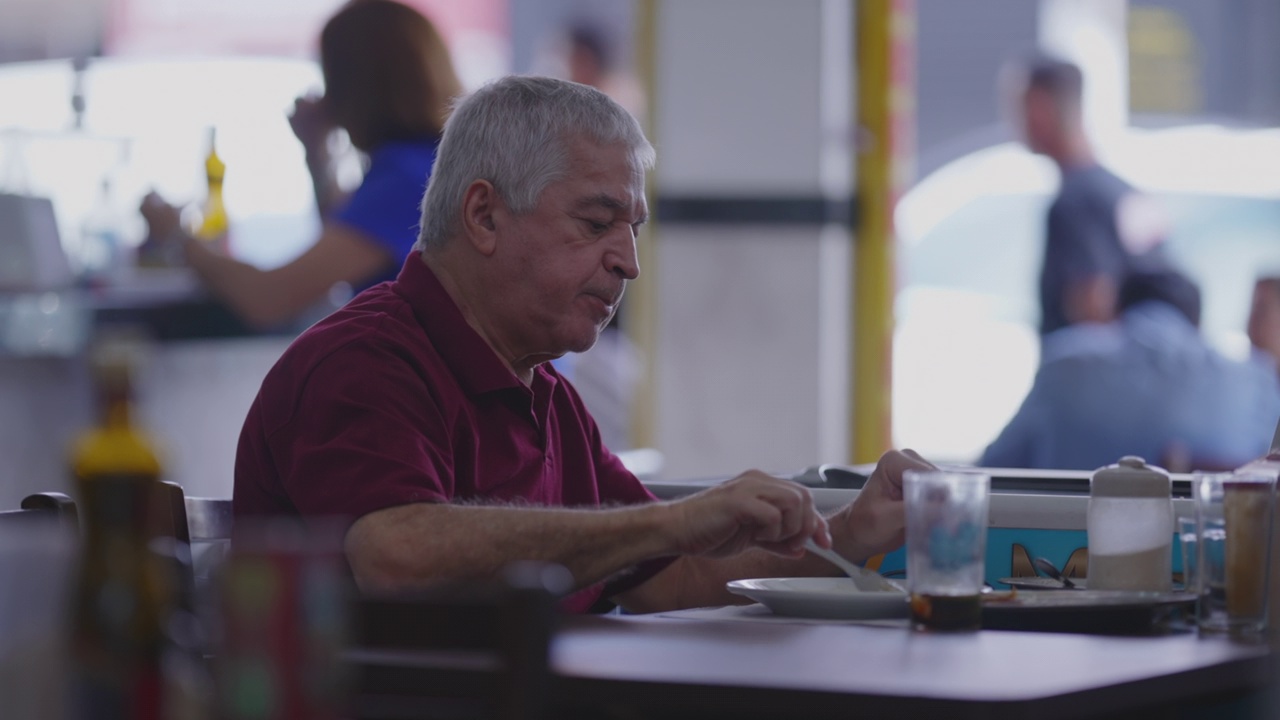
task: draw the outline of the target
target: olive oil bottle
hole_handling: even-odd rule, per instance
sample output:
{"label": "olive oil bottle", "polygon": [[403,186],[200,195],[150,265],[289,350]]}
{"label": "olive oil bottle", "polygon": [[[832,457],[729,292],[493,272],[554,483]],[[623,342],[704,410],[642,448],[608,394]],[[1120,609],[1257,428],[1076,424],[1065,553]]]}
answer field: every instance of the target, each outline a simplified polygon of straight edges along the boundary
{"label": "olive oil bottle", "polygon": [[199,239],[225,246],[229,223],[223,197],[223,183],[227,167],[216,151],[216,128],[209,128],[209,149],[204,162],[207,182],[207,194],[201,213],[201,222],[194,235]]}
{"label": "olive oil bottle", "polygon": [[80,437],[72,450],[71,467],[84,523],[84,544],[73,588],[71,665],[72,717],[78,719],[162,720],[165,716],[162,663],[166,645],[165,626],[170,610],[172,583],[159,556],[149,550],[160,496],[161,463],[150,441],[134,424],[130,413],[135,351],[127,342],[107,342],[94,350],[93,365],[99,404],[99,422]]}

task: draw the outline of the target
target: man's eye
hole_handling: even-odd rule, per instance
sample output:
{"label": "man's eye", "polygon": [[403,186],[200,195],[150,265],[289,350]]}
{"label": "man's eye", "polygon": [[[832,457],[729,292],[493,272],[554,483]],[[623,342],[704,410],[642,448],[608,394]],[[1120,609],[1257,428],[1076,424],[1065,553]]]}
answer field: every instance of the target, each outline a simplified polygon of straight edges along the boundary
{"label": "man's eye", "polygon": [[603,233],[608,230],[610,224],[588,220],[584,220],[591,232],[598,234]]}

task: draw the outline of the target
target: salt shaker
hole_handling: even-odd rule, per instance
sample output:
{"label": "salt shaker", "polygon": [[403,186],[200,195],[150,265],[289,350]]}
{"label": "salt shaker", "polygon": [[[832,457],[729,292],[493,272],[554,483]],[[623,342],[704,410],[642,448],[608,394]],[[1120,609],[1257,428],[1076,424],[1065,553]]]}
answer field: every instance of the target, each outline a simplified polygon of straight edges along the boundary
{"label": "salt shaker", "polygon": [[1171,589],[1172,561],[1172,543],[1174,520],[1170,477],[1164,469],[1149,465],[1140,457],[1125,456],[1116,464],[1097,469],[1091,479],[1091,494],[1087,515],[1087,528],[1089,556],[1087,577],[1089,589],[1167,592]]}

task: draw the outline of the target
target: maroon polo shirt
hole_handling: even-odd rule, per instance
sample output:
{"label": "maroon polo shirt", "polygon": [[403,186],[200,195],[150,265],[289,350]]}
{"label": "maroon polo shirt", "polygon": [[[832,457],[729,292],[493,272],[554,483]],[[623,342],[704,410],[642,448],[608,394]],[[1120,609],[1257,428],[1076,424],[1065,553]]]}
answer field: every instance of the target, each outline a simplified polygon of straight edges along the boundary
{"label": "maroon polo shirt", "polygon": [[[236,458],[233,504],[236,517],[259,515],[341,516],[351,521],[376,510],[417,502],[510,501],[547,506],[588,507],[649,502],[656,499],[603,444],[598,429],[573,387],[549,363],[536,367],[531,386],[525,386],[469,324],[436,277],[414,251],[395,280],[372,287],[298,337],[268,373],[243,425]],[[585,612],[597,600],[641,583],[668,562],[654,560],[613,581],[582,590],[564,601],[565,610]]]}

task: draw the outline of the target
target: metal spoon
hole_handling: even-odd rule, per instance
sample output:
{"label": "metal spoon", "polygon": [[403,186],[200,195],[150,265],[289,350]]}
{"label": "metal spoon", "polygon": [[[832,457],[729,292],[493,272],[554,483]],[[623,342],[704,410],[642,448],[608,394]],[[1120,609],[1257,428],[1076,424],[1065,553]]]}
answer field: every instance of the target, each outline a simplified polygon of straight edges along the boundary
{"label": "metal spoon", "polygon": [[1039,570],[1043,572],[1051,578],[1060,581],[1065,589],[1075,588],[1075,584],[1068,578],[1062,575],[1053,563],[1042,557],[1037,557],[1033,559],[1034,566]]}
{"label": "metal spoon", "polygon": [[805,546],[806,550],[826,560],[839,568],[851,579],[858,590],[865,592],[901,591],[900,587],[876,573],[857,566],[832,550],[820,547],[811,539],[806,541]]}

